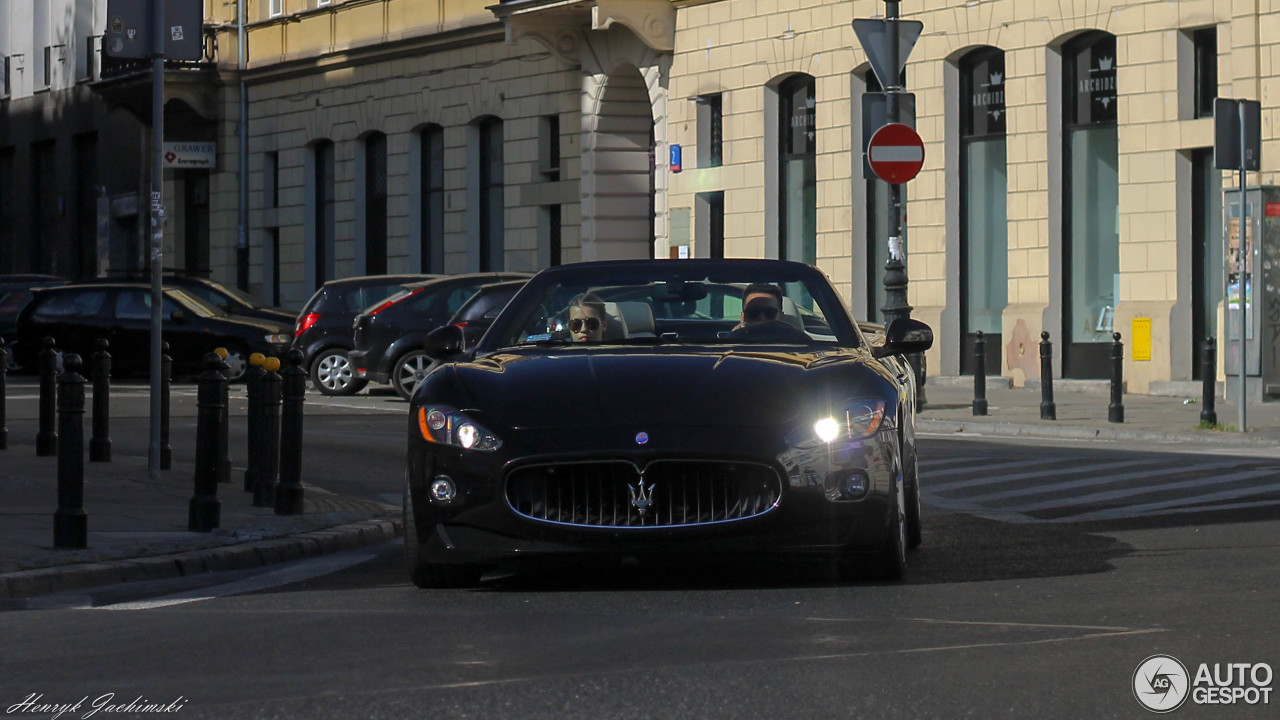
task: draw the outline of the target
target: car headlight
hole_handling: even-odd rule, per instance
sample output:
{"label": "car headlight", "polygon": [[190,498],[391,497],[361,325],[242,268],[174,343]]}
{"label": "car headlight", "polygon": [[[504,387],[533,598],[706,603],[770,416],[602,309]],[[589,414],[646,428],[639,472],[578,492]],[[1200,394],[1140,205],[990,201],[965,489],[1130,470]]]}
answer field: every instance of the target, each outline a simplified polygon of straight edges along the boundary
{"label": "car headlight", "polygon": [[877,432],[885,422],[885,404],[883,400],[871,398],[849,400],[839,404],[831,414],[819,417],[809,426],[801,428],[788,437],[788,444],[797,447],[816,445],[829,445],[839,440],[850,441],[860,440],[871,436]]}
{"label": "car headlight", "polygon": [[269,334],[264,336],[265,341],[270,344],[276,344],[278,345],[290,343],[292,338],[289,334],[280,333],[282,334]]}
{"label": "car headlight", "polygon": [[502,441],[492,433],[473,421],[464,413],[448,406],[436,405],[424,405],[418,409],[418,424],[422,437],[429,442],[460,447],[467,450],[486,451],[494,451],[501,447]]}

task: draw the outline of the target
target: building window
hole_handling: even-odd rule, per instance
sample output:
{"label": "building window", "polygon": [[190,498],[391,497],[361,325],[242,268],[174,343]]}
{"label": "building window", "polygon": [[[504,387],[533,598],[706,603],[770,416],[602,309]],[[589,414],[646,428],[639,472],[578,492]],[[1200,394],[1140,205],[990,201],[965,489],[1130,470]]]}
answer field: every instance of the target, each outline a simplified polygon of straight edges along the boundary
{"label": "building window", "polygon": [[269,18],[279,17],[283,15],[283,4],[284,0],[268,0],[268,12]]}
{"label": "building window", "polygon": [[1192,374],[1194,380],[1202,380],[1200,349],[1205,337],[1218,337],[1217,326],[1218,307],[1223,297],[1222,196],[1222,173],[1214,167],[1213,148],[1204,148],[1191,151],[1192,175],[1191,179],[1192,299]]}
{"label": "building window", "polygon": [[1064,49],[1064,232],[1063,314],[1066,342],[1063,358],[1063,374],[1068,377],[1105,377],[1109,369],[1109,356],[1115,307],[1118,300],[1119,274],[1118,160],[1116,38],[1104,32],[1091,32],[1069,43]]}
{"label": "building window", "polygon": [[504,218],[505,214],[504,185],[503,122],[495,118],[488,118],[479,123],[480,176],[480,240],[479,271],[501,270],[504,265]]}
{"label": "building window", "polygon": [[548,266],[557,266],[562,264],[562,208],[559,204],[546,206],[543,217],[546,224],[545,231],[545,237],[548,250]]}
{"label": "building window", "polygon": [[706,248],[705,254],[700,250],[698,255],[718,259],[724,258],[724,191],[700,193],[696,196],[696,241],[699,248]]}
{"label": "building window", "polygon": [[816,158],[815,147],[816,121],[814,83],[813,77],[801,74],[791,77],[780,86],[780,143],[779,214],[780,258],[810,264],[816,264]]}
{"label": "building window", "polygon": [[[1004,82],[1005,75],[1004,52],[995,48],[981,48],[965,57],[960,66],[960,161],[960,251],[961,263],[960,288],[962,333],[960,362],[962,374],[973,374],[976,362],[972,346],[978,331],[983,331],[988,348],[1000,348],[1003,312],[1007,304],[1008,272],[1006,126]],[[1000,373],[1000,353],[988,351],[986,369],[990,373]]]}
{"label": "building window", "polygon": [[268,209],[277,208],[279,204],[279,154],[275,152],[268,152],[264,154],[263,170],[264,176],[263,180],[264,184],[264,207]]}
{"label": "building window", "polygon": [[379,131],[366,136],[364,147],[364,216],[365,274],[380,275],[387,273],[387,136]]}
{"label": "building window", "polygon": [[312,185],[314,201],[312,209],[314,230],[313,236],[314,284],[317,289],[334,276],[334,243],[336,226],[335,205],[335,148],[333,142],[323,139],[313,145]]}
{"label": "building window", "polygon": [[443,272],[444,260],[444,132],[439,126],[431,126],[421,131],[419,149],[420,195],[419,199],[420,229],[420,270],[425,273]]}
{"label": "building window", "polygon": [[1,97],[10,97],[12,93],[11,80],[12,56],[5,56],[3,64],[3,84]]}
{"label": "building window", "polygon": [[1218,93],[1217,42],[1216,26],[1193,31],[1192,36],[1194,51],[1194,118],[1210,117],[1214,116],[1214,101]]}
{"label": "building window", "polygon": [[541,117],[539,125],[539,170],[546,180],[553,181],[560,179],[561,150],[560,145],[560,119],[558,115],[550,115]]}
{"label": "building window", "polygon": [[702,168],[718,167],[722,165],[723,154],[722,109],[722,94],[711,94],[697,97],[697,167]]}
{"label": "building window", "polygon": [[331,4],[332,0],[316,0],[317,7],[322,7],[327,6]]}
{"label": "building window", "polygon": [[50,88],[52,84],[52,46],[45,46],[43,50],[42,88]]}

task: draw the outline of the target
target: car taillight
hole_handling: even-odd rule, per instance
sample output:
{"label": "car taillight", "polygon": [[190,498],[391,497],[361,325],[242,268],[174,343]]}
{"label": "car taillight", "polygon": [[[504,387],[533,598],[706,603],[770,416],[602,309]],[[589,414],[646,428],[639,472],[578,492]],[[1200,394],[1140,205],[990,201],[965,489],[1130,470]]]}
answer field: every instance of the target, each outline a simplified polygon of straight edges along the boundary
{"label": "car taillight", "polygon": [[380,303],[367,312],[362,314],[368,316],[372,316],[376,315],[387,308],[402,301],[418,294],[424,290],[424,288],[417,288],[407,293],[395,295]]}
{"label": "car taillight", "polygon": [[307,313],[298,320],[295,326],[295,337],[300,335],[314,325],[320,319],[320,314],[316,313]]}

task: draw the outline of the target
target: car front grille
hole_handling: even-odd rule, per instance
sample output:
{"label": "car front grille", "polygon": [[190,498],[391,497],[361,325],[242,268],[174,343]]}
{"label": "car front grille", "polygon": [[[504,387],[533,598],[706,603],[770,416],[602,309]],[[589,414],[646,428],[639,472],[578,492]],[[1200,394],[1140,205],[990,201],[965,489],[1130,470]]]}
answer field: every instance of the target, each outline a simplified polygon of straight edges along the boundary
{"label": "car front grille", "polygon": [[696,526],[740,520],[762,515],[778,505],[782,485],[776,472],[766,465],[707,461],[657,461],[647,464],[643,474],[629,461],[605,461],[528,466],[513,471],[507,478],[506,499],[513,511],[525,517],[550,523],[590,527],[641,528]]}

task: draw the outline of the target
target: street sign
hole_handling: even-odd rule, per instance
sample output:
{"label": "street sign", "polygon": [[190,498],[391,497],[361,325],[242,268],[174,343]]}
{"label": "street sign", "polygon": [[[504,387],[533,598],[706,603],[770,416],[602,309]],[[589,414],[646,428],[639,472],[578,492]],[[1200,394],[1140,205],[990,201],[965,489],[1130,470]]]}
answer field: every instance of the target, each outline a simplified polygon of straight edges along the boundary
{"label": "street sign", "polygon": [[[879,177],[871,170],[867,157],[867,149],[871,138],[875,131],[889,122],[887,113],[888,94],[883,92],[863,92],[862,97],[862,136],[863,178],[873,180]],[[898,120],[904,124],[914,127],[916,118],[915,94],[911,93],[897,93],[898,101]]]}
{"label": "street sign", "polygon": [[[1216,169],[1225,169],[1255,171],[1260,170],[1260,101],[1222,98],[1215,98],[1214,104],[1215,138],[1214,156]],[[1241,158],[1241,129],[1240,108],[1242,104],[1244,109],[1244,153],[1243,164]]]}
{"label": "street sign", "polygon": [[[151,59],[154,53],[154,20],[153,3],[162,0],[108,0],[106,26],[103,41],[103,48],[109,57],[129,59]],[[203,0],[163,0],[165,17],[164,46],[165,59],[197,61],[204,57]]]}
{"label": "street sign", "polygon": [[164,167],[169,168],[187,168],[194,169],[199,168],[212,169],[216,167],[216,142],[165,142],[163,155]]}
{"label": "street sign", "polygon": [[[922,31],[923,23],[915,20],[895,20],[859,18],[852,21],[853,28],[882,87],[886,88],[899,87],[901,73],[914,46]],[[890,48],[890,28],[896,28],[899,43],[897,59],[893,58]]]}
{"label": "street sign", "polygon": [[924,160],[924,147],[921,139],[914,129],[901,123],[891,123],[883,126],[876,131],[868,144],[867,156],[870,167],[875,174],[886,182],[892,184],[902,184],[914,178],[922,167]]}

